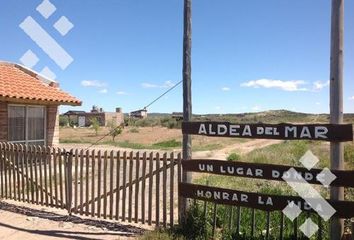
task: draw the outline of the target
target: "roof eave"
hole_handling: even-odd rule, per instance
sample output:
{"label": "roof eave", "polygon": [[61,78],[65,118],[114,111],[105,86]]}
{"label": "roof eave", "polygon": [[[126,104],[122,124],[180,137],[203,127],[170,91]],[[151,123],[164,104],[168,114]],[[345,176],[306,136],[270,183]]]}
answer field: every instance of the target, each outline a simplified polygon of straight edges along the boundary
{"label": "roof eave", "polygon": [[63,105],[76,106],[80,106],[82,105],[82,101],[68,102],[70,101],[52,101],[40,100],[25,98],[17,98],[0,96],[0,101],[23,104],[29,104],[48,105]]}

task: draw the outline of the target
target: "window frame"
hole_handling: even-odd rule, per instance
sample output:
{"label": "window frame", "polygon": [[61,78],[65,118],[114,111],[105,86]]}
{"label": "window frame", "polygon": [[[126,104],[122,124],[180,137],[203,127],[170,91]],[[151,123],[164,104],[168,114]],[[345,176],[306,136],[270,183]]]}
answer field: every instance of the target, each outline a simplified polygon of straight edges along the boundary
{"label": "window frame", "polygon": [[[25,139],[23,140],[9,141],[7,142],[14,143],[23,143],[27,144],[39,142],[43,142],[45,147],[47,143],[47,107],[44,105],[40,105],[20,104],[16,104],[10,103],[12,104],[8,104],[8,110],[11,106],[24,107],[25,109]],[[44,111],[44,137],[43,139],[29,140],[28,139],[28,108],[31,107],[42,108]],[[10,121],[9,114],[7,114],[8,126],[10,125]],[[8,130],[8,139],[10,139],[10,134]]]}

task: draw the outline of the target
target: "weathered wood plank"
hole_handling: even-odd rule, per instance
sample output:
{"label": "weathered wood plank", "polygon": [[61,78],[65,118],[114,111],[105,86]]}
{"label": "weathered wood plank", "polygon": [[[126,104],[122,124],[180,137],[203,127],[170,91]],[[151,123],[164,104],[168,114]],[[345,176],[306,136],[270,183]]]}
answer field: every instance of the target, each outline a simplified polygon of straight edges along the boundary
{"label": "weathered wood plank", "polygon": [[17,152],[16,161],[16,166],[17,180],[18,198],[19,201],[24,201],[24,194],[22,194],[22,191],[24,191],[23,175],[21,174],[20,176],[20,170],[23,169],[22,158],[22,153],[21,149],[22,151],[21,146],[20,144],[16,144],[15,147]]}
{"label": "weathered wood plank", "polygon": [[[43,186],[43,155],[43,148],[40,146],[38,146],[38,152],[37,156],[39,168],[39,185],[42,186]],[[42,189],[38,189],[40,192],[40,204],[43,205],[44,205],[43,193]]]}
{"label": "weathered wood plank", "polygon": [[[160,226],[160,175],[158,172],[155,177],[156,181],[155,198],[155,224],[157,228]],[[156,153],[156,170],[160,169],[160,157],[159,153]]]}
{"label": "weathered wood plank", "polygon": [[126,219],[125,215],[126,205],[126,188],[124,186],[126,185],[127,177],[127,154],[125,151],[123,154],[123,181],[122,204],[122,221],[125,221]]}
{"label": "weathered wood plank", "polygon": [[[55,200],[55,206],[58,207],[59,207],[58,198],[58,187],[57,176],[58,166],[57,161],[58,155],[59,150],[54,148],[53,147],[53,152],[54,156],[53,157],[54,173],[54,184]],[[32,175],[31,178],[32,180]]]}
{"label": "weathered wood plank", "polygon": [[[50,206],[54,207],[53,192],[53,182],[52,177],[53,179],[52,170],[52,160],[54,157],[52,159],[52,154],[54,151],[55,150],[49,147],[48,148],[48,160],[49,176],[49,193],[51,197],[50,198]],[[28,177],[27,171],[26,174]],[[56,171],[56,169],[53,170]]]}
{"label": "weathered wood plank", "polygon": [[38,182],[39,182],[38,171],[38,147],[36,146],[34,146],[34,149],[33,160],[32,164],[34,164],[34,168],[35,180],[34,182],[36,183],[34,187],[35,187],[35,195],[36,199],[35,203],[38,204],[39,204],[39,190],[37,186]]}
{"label": "weathered wood plank", "polygon": [[63,190],[63,161],[62,157],[63,158],[62,154],[65,154],[65,150],[58,149],[58,153],[59,163],[58,165],[59,169],[59,189],[60,197],[61,203],[62,201],[61,207],[64,208],[64,202],[65,202]]}
{"label": "weathered wood plank", "polygon": [[140,160],[139,152],[137,152],[136,155],[136,159],[135,164],[136,162],[135,169],[135,182],[136,180],[135,187],[135,195],[134,193],[135,198],[135,202],[134,206],[135,208],[134,213],[135,223],[138,223],[138,219],[139,201],[139,176],[140,162],[139,158]]}
{"label": "weathered wood plank", "polygon": [[[85,177],[86,175],[85,181],[86,185],[85,190],[85,201],[88,202],[89,200],[89,169],[90,162],[89,159],[90,161],[89,151],[87,151],[85,162],[86,162],[85,169],[86,174]],[[86,205],[85,210],[85,215],[88,216],[89,216],[89,205]]]}
{"label": "weathered wood plank", "polygon": [[74,165],[75,163],[74,170],[74,179],[75,184],[74,189],[74,213],[78,214],[78,203],[79,181],[78,170],[79,170],[78,166],[79,162],[79,153],[78,149],[75,149],[74,156],[75,154],[75,158]]}
{"label": "weathered wood plank", "polygon": [[163,200],[162,198],[163,209],[162,214],[163,212],[163,227],[166,228],[167,226],[167,153],[164,153],[163,158],[163,173],[162,175],[163,179],[162,184]]}
{"label": "weathered wood plank", "polygon": [[[84,183],[83,179],[84,165],[84,152],[81,148],[80,153],[80,214],[83,215],[84,209],[83,203],[84,201]],[[86,157],[88,153],[89,154],[87,149],[86,153]]]}
{"label": "weathered wood plank", "polygon": [[107,160],[107,151],[108,150],[104,151],[104,165],[103,182],[103,192],[104,196],[103,203],[103,218],[106,219],[107,217],[107,185],[107,169],[108,165]]}
{"label": "weathered wood plank", "polygon": [[[92,168],[91,170],[92,174],[91,179],[92,179],[91,186],[91,198],[94,199],[95,195],[95,162],[96,164],[95,155],[95,150],[92,150],[91,155],[91,164]],[[95,215],[95,202],[92,202],[91,205],[91,216],[94,217]],[[87,208],[89,207],[89,203],[87,203]]]}
{"label": "weathered wood plank", "polygon": [[[43,159],[44,177],[44,184],[45,192],[48,193],[49,193],[48,186],[48,175],[47,177],[48,171],[47,169],[48,165],[48,156],[50,153],[50,149],[47,147],[43,147]],[[45,194],[45,204],[48,208],[49,204],[49,198],[48,194]]]}
{"label": "weathered wood plank", "polygon": [[1,189],[0,190],[1,198],[4,198],[4,187],[3,182],[4,170],[3,166],[4,160],[3,156],[4,152],[3,147],[3,143],[0,142],[0,185]]}
{"label": "weathered wood plank", "polygon": [[[102,166],[101,151],[98,151],[98,178],[97,176],[98,187],[97,192],[98,196],[101,196],[101,174]],[[100,218],[101,216],[101,199],[100,197],[97,201],[97,217]]]}
{"label": "weathered wood plank", "polygon": [[[120,158],[121,156],[120,151],[118,151],[116,156],[117,156],[116,173],[116,189],[117,187],[116,196],[116,208],[115,219],[118,220],[119,220],[120,208],[120,189],[119,191],[120,183]],[[113,195],[113,192],[112,193]]]}
{"label": "weathered wood plank", "polygon": [[133,152],[130,152],[129,157],[129,184],[128,203],[128,221],[131,222],[132,220],[132,200],[133,188],[132,184],[133,178]]}
{"label": "weathered wood plank", "polygon": [[339,124],[337,121],[336,124],[290,124],[286,123],[276,124],[265,124],[261,123],[251,124],[242,124],[226,122],[182,122],[182,130],[183,134],[202,135],[212,137],[222,137],[245,138],[271,139],[292,140],[307,140],[330,141],[336,142],[351,141],[353,140],[353,129],[352,124]]}
{"label": "weathered wood plank", "polygon": [[170,227],[173,227],[174,223],[174,180],[175,176],[174,171],[175,166],[174,161],[175,161],[174,157],[174,153],[172,152],[170,155],[170,162],[173,163],[170,167],[170,197],[169,195],[170,203],[170,211],[169,209],[170,217]]}
{"label": "weathered wood plank", "polygon": [[148,224],[151,225],[152,223],[152,204],[153,198],[152,194],[153,190],[153,156],[154,158],[152,151],[149,156],[149,185],[148,202]]}
{"label": "weathered wood plank", "polygon": [[4,157],[3,161],[4,169],[4,176],[5,192],[5,198],[8,198],[8,176],[7,178],[8,174],[8,165],[6,161],[6,160],[8,157],[8,147],[6,146],[8,146],[5,142],[4,147]]}
{"label": "weathered wood plank", "polygon": [[15,200],[17,199],[16,194],[17,193],[16,190],[16,179],[15,162],[14,145],[15,144],[10,143],[10,160],[12,175],[13,194],[11,198]]}
{"label": "weathered wood plank", "polygon": [[28,161],[29,155],[30,157],[28,145],[24,145],[24,159],[25,169],[25,173],[27,177],[25,178],[26,194],[26,200],[29,204],[30,200],[30,190],[31,184],[29,180],[29,168]]}
{"label": "weathered wood plank", "polygon": [[142,224],[145,224],[145,198],[146,180],[146,176],[145,178],[146,172],[146,152],[143,153],[142,171],[142,178],[143,176],[142,183],[141,201],[141,214]]}
{"label": "weathered wood plank", "polygon": [[112,219],[113,219],[113,202],[114,196],[113,192],[114,178],[113,179],[114,173],[114,152],[113,149],[110,153],[110,168],[109,166],[110,174],[109,173],[110,178],[109,182],[110,188],[110,194],[109,211],[109,218]]}

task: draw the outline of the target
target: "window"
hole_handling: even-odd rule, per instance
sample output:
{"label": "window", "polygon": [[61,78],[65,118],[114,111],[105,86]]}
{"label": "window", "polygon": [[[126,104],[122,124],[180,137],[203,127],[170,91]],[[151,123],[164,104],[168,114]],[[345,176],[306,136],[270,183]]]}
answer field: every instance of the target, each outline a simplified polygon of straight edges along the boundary
{"label": "window", "polygon": [[45,145],[46,124],[45,123],[45,106],[33,106],[13,105],[9,105],[8,108],[9,131],[8,136],[8,141],[16,143],[23,143],[33,145]]}

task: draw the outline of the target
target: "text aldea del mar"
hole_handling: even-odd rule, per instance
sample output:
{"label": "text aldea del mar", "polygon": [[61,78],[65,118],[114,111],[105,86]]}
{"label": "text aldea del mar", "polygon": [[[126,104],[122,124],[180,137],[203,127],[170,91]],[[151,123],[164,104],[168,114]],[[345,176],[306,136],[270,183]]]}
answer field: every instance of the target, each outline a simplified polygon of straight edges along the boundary
{"label": "text aldea del mar", "polygon": [[215,125],[202,123],[199,127],[198,134],[201,135],[212,135],[221,136],[225,135],[234,136],[246,137],[261,136],[283,136],[286,138],[293,138],[316,139],[327,139],[328,128],[324,126],[315,126],[312,134],[308,126],[285,126],[282,134],[277,127],[267,127],[259,126],[255,128],[252,128],[251,125],[244,125],[232,124],[228,125],[224,124],[219,124]]}

